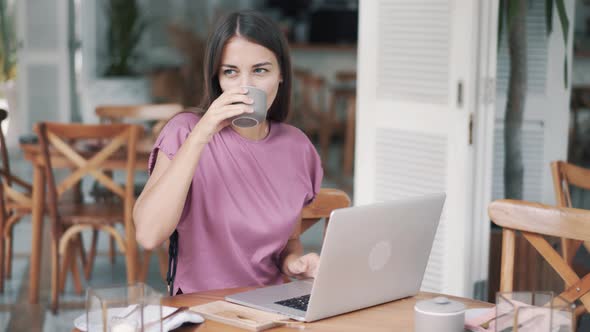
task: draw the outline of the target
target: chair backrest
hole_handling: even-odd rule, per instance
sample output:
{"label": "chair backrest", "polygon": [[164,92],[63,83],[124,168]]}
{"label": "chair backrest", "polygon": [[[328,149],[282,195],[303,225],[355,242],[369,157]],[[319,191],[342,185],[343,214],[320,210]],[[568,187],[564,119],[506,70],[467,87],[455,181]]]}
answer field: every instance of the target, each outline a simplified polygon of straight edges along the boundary
{"label": "chair backrest", "polygon": [[[125,206],[125,214],[131,214],[134,197],[133,193],[136,157],[136,146],[141,130],[141,126],[126,124],[105,124],[97,125],[79,124],[41,123],[36,126],[42,151],[42,159],[45,170],[48,193],[49,213],[54,221],[58,221],[58,200],[67,191],[74,188],[85,177],[89,175],[93,177],[106,188],[121,198]],[[126,181],[124,187],[117,183],[103,172],[106,162],[117,163],[125,163]],[[54,168],[67,168],[73,171],[58,184],[54,175]],[[53,227],[62,227],[55,222]],[[106,142],[103,144],[95,145],[98,142]]]}
{"label": "chair backrest", "polygon": [[[557,207],[575,207],[572,202],[571,189],[572,186],[587,190],[590,190],[590,169],[583,168],[563,161],[555,161],[551,163],[552,174]],[[581,241],[574,241],[567,239],[562,239],[562,254],[566,261],[571,264],[575,255],[582,243]]]}
{"label": "chair backrest", "polygon": [[587,309],[590,308],[590,274],[580,278],[572,268],[555,250],[543,236],[550,236],[589,242],[590,238],[590,211],[570,208],[556,207],[541,204],[515,200],[498,200],[490,204],[488,212],[491,219],[496,225],[503,227],[503,232],[500,287],[500,291],[507,292],[512,291],[513,283],[516,240],[516,231],[521,232],[522,236],[527,240],[557,273],[564,281],[567,289],[560,295],[571,303],[579,299]]}
{"label": "chair backrest", "polygon": [[[27,208],[32,208],[32,201],[29,194],[32,192],[32,186],[27,182],[11,173],[9,157],[4,134],[2,130],[0,130],[0,154],[2,165],[0,168],[0,176],[3,180],[0,185],[2,186],[3,194],[5,200],[9,200]],[[5,109],[0,109],[0,128],[3,122],[8,118],[8,113]],[[18,190],[13,187],[14,184],[18,185],[26,191],[24,193]]]}
{"label": "chair backrest", "polygon": [[183,106],[179,104],[153,104],[151,105],[102,105],[97,107],[95,111],[98,117],[103,121],[111,123],[120,123],[126,120],[143,120],[145,121],[154,120],[158,121],[167,120],[183,110]]}
{"label": "chair backrest", "polygon": [[348,207],[351,205],[351,201],[348,195],[344,191],[330,188],[322,188],[312,203],[304,207],[302,211],[302,233],[322,218],[326,218],[326,228],[329,221],[331,212],[336,209]]}
{"label": "chair backrest", "polygon": [[[2,163],[2,167],[0,169],[2,175],[6,174],[10,174],[10,167],[9,163],[8,154],[4,132],[0,129],[0,149],[0,155]],[[0,109],[0,127],[1,129],[3,123],[8,117],[8,113],[5,109]],[[11,183],[11,178],[4,178],[8,185],[12,184]]]}
{"label": "chair backrest", "polygon": [[293,70],[293,112],[291,112],[288,122],[291,122],[309,135],[321,130],[323,123],[320,118],[325,117],[327,87],[325,78],[316,75],[306,70],[297,68]]}
{"label": "chair backrest", "polygon": [[150,121],[151,128],[150,132],[145,134],[141,141],[137,144],[140,151],[151,151],[154,143],[161,130],[170,118],[184,110],[183,106],[179,104],[147,104],[145,105],[101,105],[97,107],[95,111],[101,123],[126,123],[145,124]]}

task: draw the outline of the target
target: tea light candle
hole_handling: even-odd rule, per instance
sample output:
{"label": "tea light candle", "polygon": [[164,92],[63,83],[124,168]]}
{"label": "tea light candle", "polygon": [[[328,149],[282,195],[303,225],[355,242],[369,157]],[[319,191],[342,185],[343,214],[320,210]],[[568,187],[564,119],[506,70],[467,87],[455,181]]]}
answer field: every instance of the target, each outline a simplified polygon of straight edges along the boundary
{"label": "tea light candle", "polygon": [[136,330],[135,326],[129,323],[125,322],[121,322],[111,327],[111,332],[135,332]]}

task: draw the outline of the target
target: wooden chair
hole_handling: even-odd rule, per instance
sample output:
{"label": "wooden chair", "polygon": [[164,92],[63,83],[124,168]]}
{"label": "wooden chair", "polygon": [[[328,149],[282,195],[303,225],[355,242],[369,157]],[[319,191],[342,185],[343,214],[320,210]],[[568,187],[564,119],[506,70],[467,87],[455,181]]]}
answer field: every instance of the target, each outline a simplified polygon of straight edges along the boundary
{"label": "wooden chair", "polygon": [[[562,161],[553,161],[551,165],[553,180],[557,206],[573,208],[570,190],[570,186],[574,186],[586,190],[590,190],[590,170]],[[583,243],[590,253],[590,242],[585,242],[568,239],[563,238],[561,242],[562,248],[562,255],[568,264],[572,266],[575,255]]]}
{"label": "wooden chair", "polygon": [[184,109],[182,105],[178,104],[150,104],[148,105],[101,105],[97,107],[95,111],[101,122],[102,123],[144,123],[151,122],[151,132],[146,133],[138,143],[138,149],[142,151],[150,151],[160,131],[168,120]]}
{"label": "wooden chair", "polygon": [[[81,245],[81,232],[88,229],[107,232],[115,239],[121,252],[126,254],[128,279],[135,279],[136,261],[135,233],[133,228],[132,211],[134,200],[133,189],[135,172],[136,146],[141,130],[140,126],[125,124],[97,125],[41,123],[36,127],[42,151],[42,158],[46,175],[48,210],[51,221],[52,281],[51,306],[53,313],[58,311],[58,292],[64,288],[68,269],[72,272],[76,288],[82,288],[77,283],[79,279],[78,270],[72,253],[77,253]],[[65,193],[73,189],[85,176],[91,176],[115,194],[120,199],[104,202],[73,204],[58,204]],[[126,185],[117,184],[103,172],[104,164],[115,157],[126,165]],[[57,184],[54,174],[54,168],[75,167],[74,171]],[[109,142],[95,150],[90,152],[84,145],[86,141],[97,142]],[[125,235],[121,235],[115,228],[115,223],[124,223]],[[60,257],[63,257],[63,263],[60,267]],[[58,160],[57,155],[63,158]]]}
{"label": "wooden chair", "polygon": [[[336,73],[336,81],[330,92],[330,103],[328,117],[327,121],[331,124],[327,128],[331,131],[328,135],[328,140],[331,140],[332,135],[339,133],[343,136],[343,146],[342,173],[347,176],[351,176],[353,168],[355,136],[356,116],[356,71],[341,71]],[[344,116],[340,118],[338,112],[338,103],[343,101],[345,112]]]}
{"label": "wooden chair", "polygon": [[287,121],[300,129],[310,137],[317,136],[319,143],[319,153],[323,162],[327,161],[331,130],[329,129],[328,114],[326,110],[326,96],[327,88],[325,79],[306,70],[300,69],[294,69],[293,72],[294,83],[293,88],[293,109]]}
{"label": "wooden chair", "polygon": [[[137,149],[140,151],[151,151],[154,143],[161,130],[168,120],[177,114],[183,111],[184,107],[179,104],[151,104],[147,105],[102,105],[97,107],[95,111],[101,122],[102,123],[142,123],[151,122],[152,127],[150,132],[145,134],[138,143]],[[145,250],[140,267],[139,280],[145,281],[149,270],[149,263],[152,251]],[[167,267],[167,252],[163,247],[155,251],[159,257],[160,273],[164,280]],[[109,255],[113,264],[115,259],[114,250],[114,239],[111,238],[110,244]],[[89,278],[92,266],[87,264],[86,276]],[[96,243],[93,236],[92,246],[95,247]]]}
{"label": "wooden chair", "polygon": [[302,220],[301,233],[303,233],[321,219],[325,218],[324,231],[324,235],[329,222],[331,212],[336,209],[348,207],[351,205],[351,201],[348,195],[343,191],[336,189],[326,188],[322,188],[313,202],[302,209]]}
{"label": "wooden chair", "polygon": [[500,287],[500,291],[505,292],[512,291],[514,282],[516,231],[520,232],[523,236],[561,277],[566,285],[565,291],[559,295],[571,302],[578,300],[584,305],[576,308],[576,317],[590,306],[590,273],[582,277],[578,276],[568,263],[560,256],[543,236],[550,236],[579,241],[590,241],[590,211],[570,208],[554,207],[541,204],[515,200],[498,200],[490,204],[488,212],[491,219],[495,224],[503,228]]}
{"label": "wooden chair", "polygon": [[[302,234],[323,218],[325,220],[323,236],[325,237],[326,230],[329,222],[331,212],[336,209],[348,207],[351,205],[351,201],[348,195],[342,190],[327,188],[321,188],[314,201],[310,204],[304,207],[302,211],[302,220],[300,232]],[[289,282],[292,280],[284,274],[283,279],[284,282]]]}
{"label": "wooden chair", "polygon": [[[0,168],[0,193],[3,207],[0,210],[1,223],[0,238],[0,262],[0,292],[3,292],[4,278],[10,278],[12,270],[13,242],[13,231],[14,227],[22,218],[31,213],[32,209],[32,200],[31,196],[32,188],[31,184],[11,173],[10,163],[4,135],[0,129],[0,153],[2,164]],[[0,125],[8,118],[8,112],[0,108]]]}

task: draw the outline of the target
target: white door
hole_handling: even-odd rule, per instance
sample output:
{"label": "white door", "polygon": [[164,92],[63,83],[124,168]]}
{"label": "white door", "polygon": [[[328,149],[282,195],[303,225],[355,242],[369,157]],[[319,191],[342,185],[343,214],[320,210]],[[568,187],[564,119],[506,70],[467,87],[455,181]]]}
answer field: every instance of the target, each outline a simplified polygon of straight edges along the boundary
{"label": "white door", "polygon": [[[523,199],[551,204],[555,203],[550,167],[550,162],[554,160],[566,160],[567,156],[569,113],[569,103],[571,82],[568,82],[568,88],[564,87],[564,58],[567,50],[570,68],[567,70],[571,72],[572,33],[574,24],[574,0],[565,0],[566,8],[570,22],[568,49],[564,47],[563,35],[556,8],[553,19],[553,33],[547,37],[545,19],[545,1],[530,1],[527,16],[528,85],[522,131],[522,140],[524,176]],[[493,198],[504,198],[503,172],[504,162],[503,132],[509,69],[509,62],[507,46],[507,36],[504,34],[499,51],[497,72],[498,82],[497,86],[496,121],[494,152],[494,167]]]}
{"label": "white door", "polygon": [[422,286],[423,290],[470,296],[473,289],[472,274],[469,269],[471,245],[474,211],[474,189],[485,190],[474,185],[474,164],[490,162],[490,158],[476,159],[470,125],[481,103],[478,91],[483,79],[480,75],[482,58],[479,54],[479,26],[483,11],[497,10],[497,1],[490,2],[466,0],[360,0],[358,72],[357,139],[355,162],[355,205],[433,192],[446,192],[447,199]]}
{"label": "white door", "polygon": [[19,123],[23,125],[21,133],[31,133],[33,125],[40,121],[70,121],[71,93],[68,15],[68,0],[37,1],[31,0],[18,0],[17,5],[17,31],[19,40],[18,63],[18,103],[21,116]]}

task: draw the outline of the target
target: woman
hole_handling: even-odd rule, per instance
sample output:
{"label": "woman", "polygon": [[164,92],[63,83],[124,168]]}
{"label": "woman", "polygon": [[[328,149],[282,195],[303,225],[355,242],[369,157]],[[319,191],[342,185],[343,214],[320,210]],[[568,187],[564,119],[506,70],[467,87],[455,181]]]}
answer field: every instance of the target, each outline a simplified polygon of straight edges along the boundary
{"label": "woman", "polygon": [[[144,247],[150,249],[160,245],[177,229],[178,235],[178,268],[174,283],[174,294],[233,287],[277,284],[282,282],[282,274],[299,278],[314,277],[320,257],[314,253],[304,255],[299,237],[302,208],[313,200],[320,187],[323,174],[319,157],[313,145],[301,131],[283,122],[288,116],[291,90],[291,68],[288,47],[278,27],[266,17],[250,10],[231,14],[222,19],[208,39],[204,65],[205,85],[204,113],[183,112],[171,119],[161,132],[154,146],[149,163],[151,175],[134,208],[137,241]],[[235,127],[229,119],[252,111],[252,100],[243,86],[251,86],[264,90],[267,96],[267,120],[252,128]]]}

